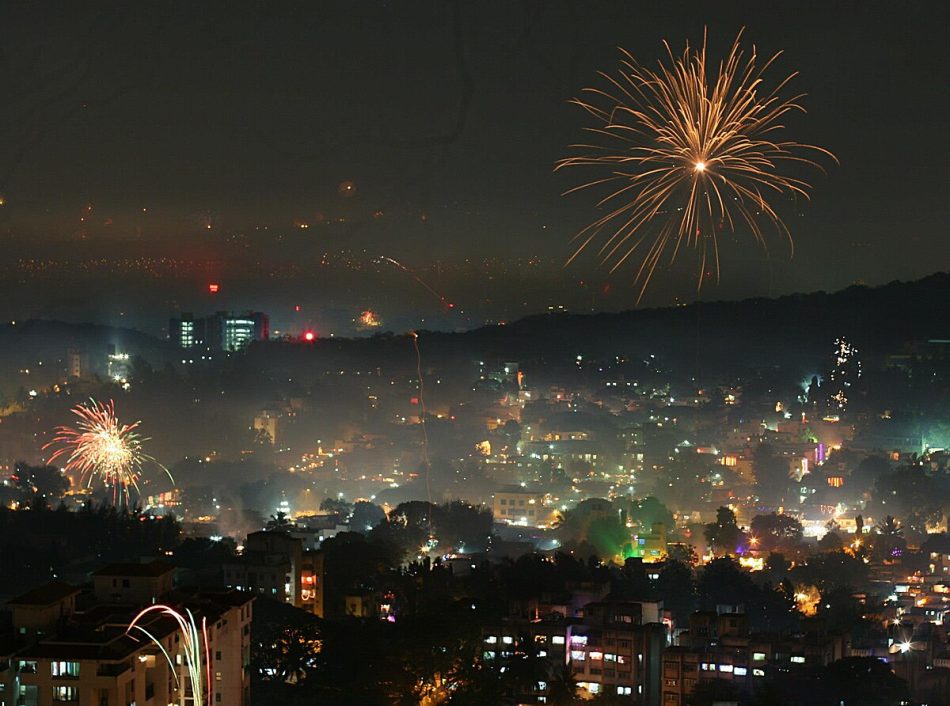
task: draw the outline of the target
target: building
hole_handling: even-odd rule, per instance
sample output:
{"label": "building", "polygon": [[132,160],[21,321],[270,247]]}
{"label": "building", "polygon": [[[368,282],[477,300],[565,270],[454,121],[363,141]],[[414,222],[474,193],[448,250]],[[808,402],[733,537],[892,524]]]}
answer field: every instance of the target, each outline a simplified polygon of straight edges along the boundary
{"label": "building", "polygon": [[530,491],[518,486],[507,486],[495,492],[493,499],[493,513],[496,522],[534,526],[539,526],[548,523],[551,511],[543,507],[543,494],[538,492]]}
{"label": "building", "polygon": [[258,531],[248,535],[243,554],[234,561],[224,564],[223,569],[225,586],[239,591],[267,596],[305,610],[319,617],[324,616],[324,569],[323,554],[306,550],[302,539],[283,531]]}
{"label": "building", "polygon": [[689,630],[680,635],[680,645],[666,649],[663,658],[663,706],[678,706],[686,703],[699,681],[722,680],[731,682],[740,692],[752,693],[771,680],[786,679],[791,675],[827,665],[846,656],[845,642],[843,636],[828,634],[821,620],[804,621],[800,633],[784,636],[751,634],[749,629],[747,616],[741,612],[741,606],[720,606],[717,611],[699,611],[689,617]]}
{"label": "building", "polygon": [[233,352],[243,349],[252,341],[267,341],[270,335],[269,318],[265,313],[249,311],[240,313],[220,311],[206,317],[196,318],[190,313],[183,313],[179,318],[171,318],[169,324],[169,339],[180,348],[188,350],[223,351]]}
{"label": "building", "polygon": [[172,567],[156,562],[149,564],[120,564],[96,572],[91,594],[57,580],[10,600],[13,633],[0,636],[0,703],[4,706],[50,706],[70,702],[79,706],[178,705],[190,700],[190,684],[185,665],[179,666],[182,643],[177,622],[156,612],[142,617],[143,627],[162,644],[130,634],[128,627],[138,613],[154,601],[138,599],[147,595],[180,611],[190,610],[200,624],[207,624],[208,646],[208,671],[212,686],[207,703],[245,706],[250,703],[250,629],[253,597],[233,592],[178,592],[171,590]]}
{"label": "building", "polygon": [[[660,681],[662,653],[667,644],[668,628],[662,621],[662,603],[605,600],[586,604],[582,617],[569,618],[557,613],[527,619],[514,615],[506,622],[483,629],[483,660],[488,661],[505,661],[519,654],[532,653],[548,662],[552,674],[567,666],[580,689],[589,697],[610,694],[644,706],[660,706],[661,685]],[[547,684],[540,682],[535,690],[520,696],[519,703],[546,703]]]}

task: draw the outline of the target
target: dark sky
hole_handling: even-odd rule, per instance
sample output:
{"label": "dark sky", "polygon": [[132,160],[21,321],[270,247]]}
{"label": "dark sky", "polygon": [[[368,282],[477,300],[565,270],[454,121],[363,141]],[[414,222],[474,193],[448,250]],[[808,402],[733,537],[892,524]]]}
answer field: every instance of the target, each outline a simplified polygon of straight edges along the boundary
{"label": "dark sky", "polygon": [[[837,288],[858,280],[873,284],[948,268],[947,127],[950,78],[946,34],[950,13],[943,2],[467,2],[229,2],[68,4],[66,8],[32,2],[7,2],[0,7],[0,122],[0,230],[7,242],[0,260],[22,276],[22,258],[184,257],[232,264],[206,265],[209,276],[227,279],[227,268],[289,263],[307,266],[324,250],[391,255],[453,290],[458,299],[516,300],[520,284],[505,281],[521,260],[540,255],[551,264],[536,276],[537,297],[521,313],[575,294],[580,280],[594,272],[598,294],[590,306],[622,309],[635,301],[629,272],[612,277],[609,298],[600,288],[609,279],[588,260],[562,271],[571,236],[594,217],[591,197],[559,195],[579,177],[552,173],[552,165],[580,135],[585,116],[565,102],[594,80],[596,70],[615,68],[620,45],[648,64],[661,56],[664,37],[677,49],[708,29],[712,54],[725,50],[741,26],[763,54],[784,50],[772,78],[799,70],[794,88],[806,92],[807,115],[789,124],[795,138],[833,149],[842,163],[814,179],[814,201],[789,222],[797,243],[794,260],[778,238],[769,262],[746,237],[726,254],[721,285],[704,289],[704,296],[718,298]],[[39,296],[58,301],[10,304],[4,315],[68,315],[83,299],[59,297],[54,283]],[[692,297],[692,261],[686,271],[661,272],[647,304]],[[273,289],[235,286],[228,307],[289,307]],[[390,283],[369,283],[337,302],[344,310],[387,293]],[[164,309],[204,306],[186,293],[167,291],[156,299]],[[476,273],[452,270],[464,257],[499,261]],[[123,307],[98,293],[97,305],[108,319]],[[519,313],[506,304],[501,314],[484,311],[465,324]]]}

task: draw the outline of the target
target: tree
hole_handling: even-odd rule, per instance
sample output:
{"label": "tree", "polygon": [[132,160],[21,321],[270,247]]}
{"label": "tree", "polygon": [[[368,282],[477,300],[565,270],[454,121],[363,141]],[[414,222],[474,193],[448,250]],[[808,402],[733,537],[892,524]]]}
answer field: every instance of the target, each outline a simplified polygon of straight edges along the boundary
{"label": "tree", "polygon": [[751,603],[756,592],[756,587],[749,574],[741,569],[736,561],[730,557],[723,557],[707,563],[699,573],[697,588],[699,607],[703,610],[715,610],[717,605],[728,605],[747,604]]}
{"label": "tree", "polygon": [[818,545],[822,551],[831,552],[838,552],[843,548],[844,542],[838,533],[833,531],[829,531],[819,540]]}
{"label": "tree", "polygon": [[774,512],[766,515],[758,515],[753,518],[750,527],[752,537],[757,540],[757,548],[762,550],[771,551],[778,549],[792,549],[801,542],[803,535],[803,527],[798,520],[787,515]]}
{"label": "tree", "polygon": [[715,522],[707,524],[704,533],[708,543],[712,546],[717,554],[733,554],[739,551],[744,535],[737,525],[735,513],[727,507],[720,507],[717,511],[717,517]]}
{"label": "tree", "polygon": [[683,624],[691,613],[695,610],[696,602],[696,591],[694,575],[690,565],[679,561],[668,559],[661,567],[656,583],[656,593],[663,598],[665,608],[670,609],[675,618]]}
{"label": "tree", "polygon": [[849,706],[889,706],[906,700],[908,694],[906,681],[895,676],[889,665],[876,658],[870,657],[849,657],[832,663],[825,668],[825,672],[829,690],[833,696],[833,703]]}
{"label": "tree", "polygon": [[319,510],[332,514],[336,514],[345,519],[349,517],[353,511],[354,507],[352,504],[340,498],[327,497],[320,503]]}
{"label": "tree", "polygon": [[714,706],[721,703],[739,702],[739,689],[731,682],[723,679],[699,680],[687,702],[688,706]]}
{"label": "tree", "polygon": [[15,466],[14,473],[11,477],[18,489],[25,494],[26,499],[35,494],[40,496],[52,504],[62,498],[70,486],[69,478],[59,469],[53,466],[33,466],[19,461]]}
{"label": "tree", "polygon": [[387,517],[383,508],[371,502],[365,501],[358,501],[354,504],[349,523],[351,528],[361,532],[371,530]]}
{"label": "tree", "polygon": [[285,531],[293,527],[293,523],[289,518],[288,514],[282,511],[277,511],[275,514],[271,515],[267,523],[267,528],[271,530]]}
{"label": "tree", "polygon": [[875,555],[879,561],[891,560],[903,553],[907,545],[906,541],[903,537],[903,529],[893,516],[887,515],[875,528],[877,535],[874,539],[873,547]]}
{"label": "tree", "polygon": [[635,501],[630,512],[630,519],[637,523],[645,530],[650,530],[653,524],[662,524],[668,529],[675,527],[675,521],[672,512],[659,499],[654,496],[648,496],[640,500]]}

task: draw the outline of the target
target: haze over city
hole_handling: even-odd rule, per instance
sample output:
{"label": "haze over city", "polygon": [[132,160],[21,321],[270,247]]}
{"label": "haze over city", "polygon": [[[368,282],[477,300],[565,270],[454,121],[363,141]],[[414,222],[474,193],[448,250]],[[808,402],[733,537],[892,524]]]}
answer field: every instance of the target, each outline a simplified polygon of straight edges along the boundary
{"label": "haze over city", "polygon": [[528,0],[521,2],[231,2],[7,4],[0,7],[0,512],[0,706],[524,706],[950,706],[950,288],[945,126],[949,103],[945,4]]}

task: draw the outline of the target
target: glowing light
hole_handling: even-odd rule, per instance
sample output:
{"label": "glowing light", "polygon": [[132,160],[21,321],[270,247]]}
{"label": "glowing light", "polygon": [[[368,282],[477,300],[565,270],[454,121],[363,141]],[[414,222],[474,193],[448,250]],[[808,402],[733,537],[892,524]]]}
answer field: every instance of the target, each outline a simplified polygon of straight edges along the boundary
{"label": "glowing light", "polygon": [[138,482],[144,465],[149,462],[159,466],[174,483],[173,478],[167,469],[143,451],[142,445],[147,439],[140,436],[136,430],[141,425],[139,421],[126,425],[119,422],[115,415],[114,403],[111,399],[106,405],[92,399],[87,403],[77,405],[72,411],[79,419],[76,427],[62,426],[56,428],[54,437],[43,449],[56,448],[48,460],[51,465],[60,458],[65,458],[64,470],[79,473],[80,483],[90,487],[97,477],[107,486],[112,488],[114,504],[124,500],[128,504],[130,487],[139,490]]}
{"label": "glowing light", "polygon": [[899,649],[901,653],[906,653],[910,651],[911,649],[911,643],[906,641],[899,644]]}
{"label": "glowing light", "polygon": [[316,334],[312,331],[306,331],[303,335],[303,339],[308,342],[312,342],[316,339]]}
{"label": "glowing light", "polygon": [[808,199],[810,184],[781,170],[791,162],[821,168],[807,153],[835,158],[827,149],[780,139],[784,120],[791,112],[802,111],[799,94],[786,99],[781,94],[795,73],[767,89],[763,75],[780,54],[775,54],[760,66],[755,48],[748,54],[740,47],[741,31],[724,60],[707,67],[706,38],[698,49],[687,47],[677,56],[665,42],[667,57],[656,70],[647,68],[624,50],[617,74],[600,73],[606,84],[584,89],[586,96],[573,101],[594,119],[587,132],[596,137],[589,143],[571,145],[576,154],[559,161],[555,167],[592,167],[603,172],[565,193],[598,186],[609,190],[597,205],[606,212],[576,236],[578,245],[569,263],[594,241],[601,240],[597,256],[614,271],[636,254],[640,262],[633,282],[640,285],[638,300],[642,297],[659,263],[665,258],[673,262],[684,245],[699,250],[701,259],[697,288],[701,287],[709,259],[714,260],[717,282],[720,273],[718,232],[748,229],[757,243],[765,245],[763,225],[770,225],[791,242],[791,233],[769,200],[785,194]]}
{"label": "glowing light", "polygon": [[210,283],[208,286],[209,293],[214,294],[219,292],[219,284],[215,283]]}

